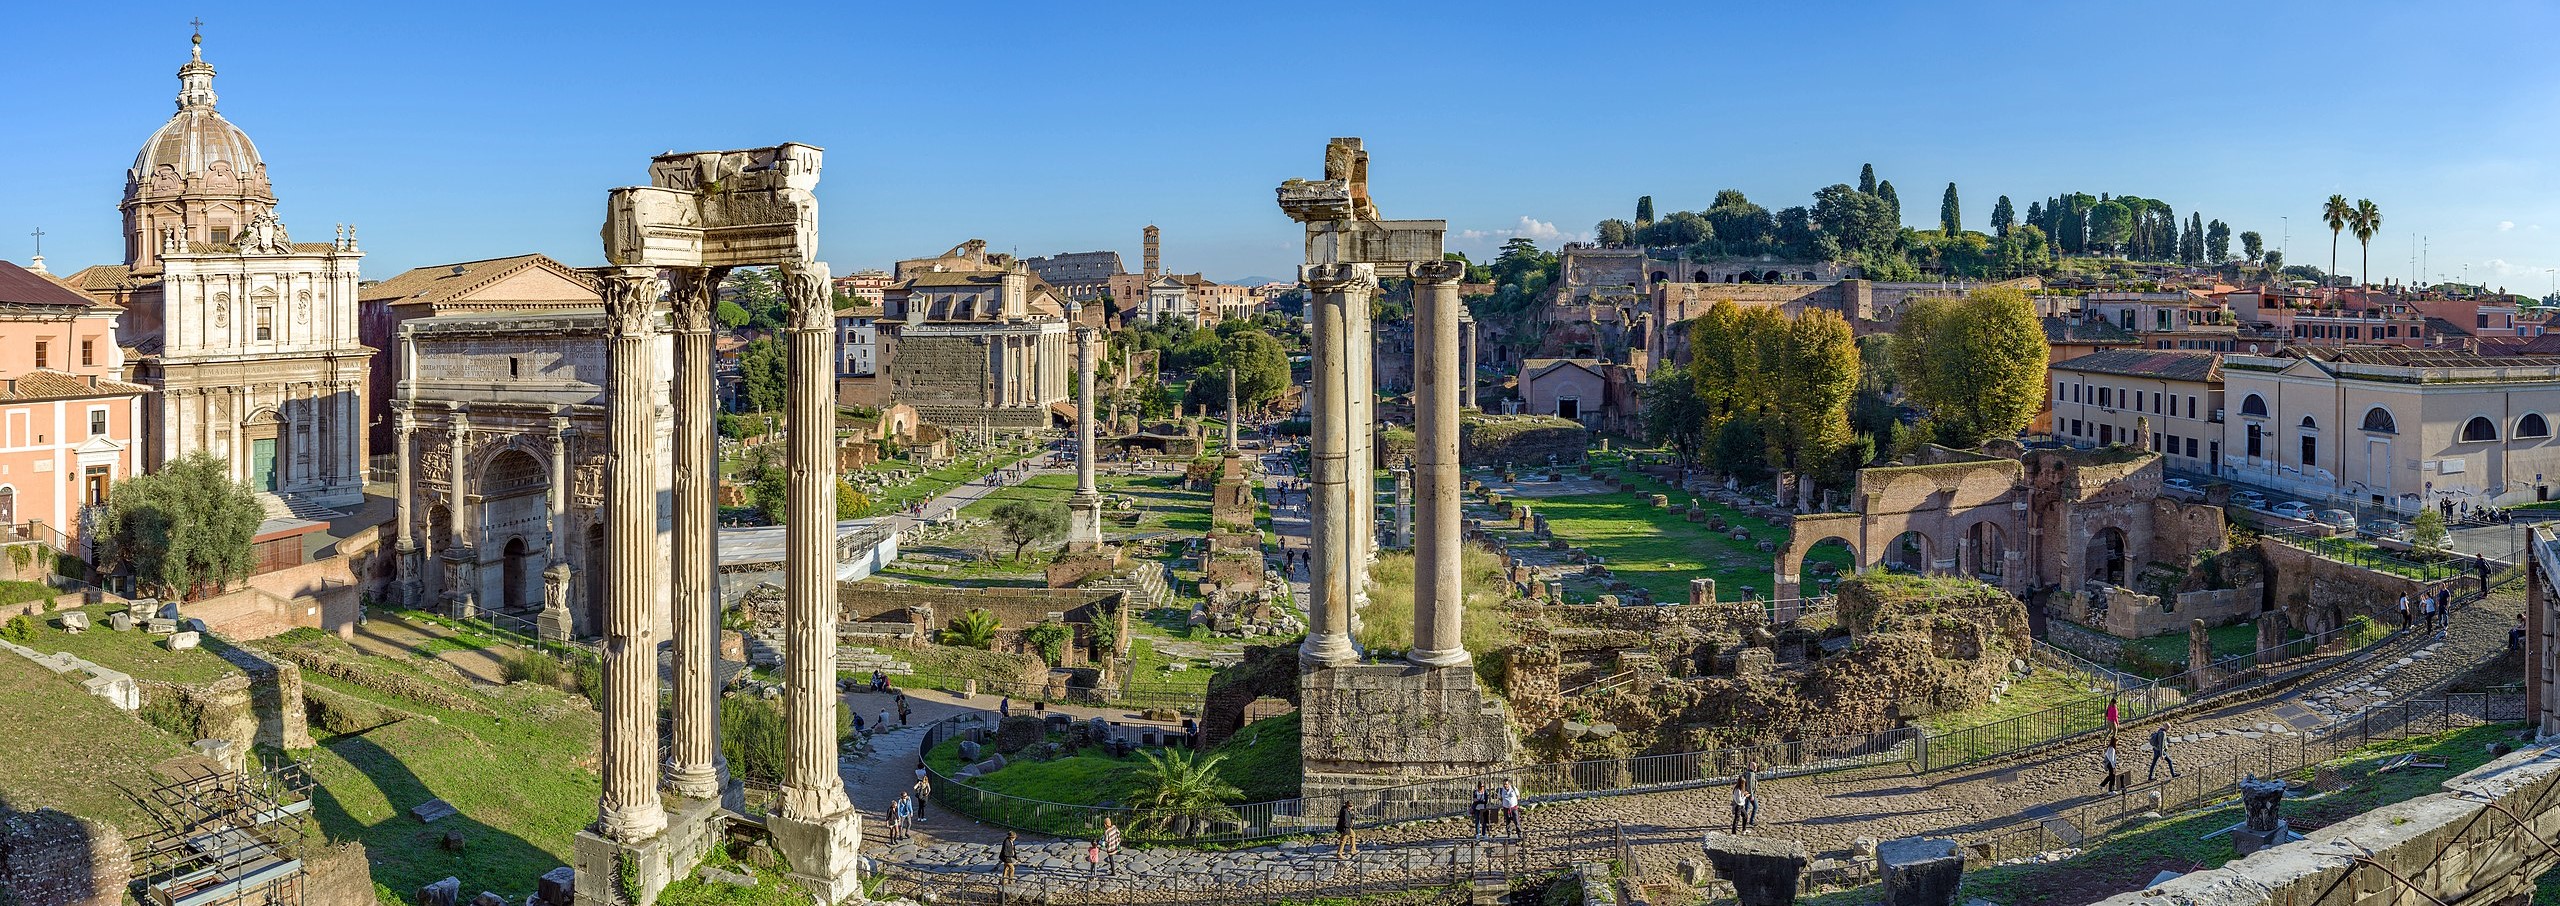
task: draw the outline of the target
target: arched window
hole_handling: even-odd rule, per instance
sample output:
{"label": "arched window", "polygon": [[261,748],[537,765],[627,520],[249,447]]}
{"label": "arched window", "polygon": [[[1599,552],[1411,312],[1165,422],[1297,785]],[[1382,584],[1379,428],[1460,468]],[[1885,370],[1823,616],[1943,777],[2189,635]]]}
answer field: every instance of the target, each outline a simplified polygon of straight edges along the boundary
{"label": "arched window", "polygon": [[2520,418],[2514,433],[2515,438],[2540,438],[2549,437],[2551,433],[2547,420],[2538,413],[2529,413]]}
{"label": "arched window", "polygon": [[2494,441],[2498,439],[2494,422],[2483,416],[2475,416],[2466,423],[2461,434],[2461,440],[2465,442],[2479,442]]}
{"label": "arched window", "polygon": [[2362,423],[2362,430],[2375,433],[2396,434],[2396,422],[2386,408],[2376,407],[2367,412]]}
{"label": "arched window", "polygon": [[2245,397],[2241,407],[2241,414],[2247,416],[2266,417],[2268,413],[2265,403],[2259,395],[2253,393]]}
{"label": "arched window", "polygon": [[2299,426],[2304,429],[2311,430],[2317,430],[2318,426],[2313,417],[2306,415],[2300,421]]}

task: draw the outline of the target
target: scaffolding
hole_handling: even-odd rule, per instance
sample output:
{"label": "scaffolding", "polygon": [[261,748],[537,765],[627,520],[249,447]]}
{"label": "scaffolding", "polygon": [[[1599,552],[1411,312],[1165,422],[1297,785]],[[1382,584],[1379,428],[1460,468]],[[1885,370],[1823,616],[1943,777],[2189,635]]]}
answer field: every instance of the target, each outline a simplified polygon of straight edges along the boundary
{"label": "scaffolding", "polygon": [[191,755],[159,766],[160,783],[145,791],[126,790],[157,827],[131,840],[133,866],[147,906],[301,906],[305,898],[305,852],[315,830],[311,815],[313,782],[302,762],[288,761],[273,767],[230,768],[212,758]]}

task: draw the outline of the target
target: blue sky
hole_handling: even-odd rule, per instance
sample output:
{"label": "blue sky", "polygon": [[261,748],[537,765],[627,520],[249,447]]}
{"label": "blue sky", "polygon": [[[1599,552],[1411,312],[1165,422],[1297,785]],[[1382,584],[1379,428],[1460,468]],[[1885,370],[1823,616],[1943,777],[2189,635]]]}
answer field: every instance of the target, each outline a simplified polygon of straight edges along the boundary
{"label": "blue sky", "polygon": [[[1271,188],[1285,177],[1316,175],[1327,136],[1365,136],[1386,215],[1449,220],[1453,247],[1481,256],[1510,234],[1576,239],[1649,192],[1664,211],[1700,207],[1725,186],[1776,209],[1874,163],[1923,226],[1948,180],[1958,183],[1969,225],[1981,229],[1998,194],[2025,203],[2067,190],[2140,194],[2262,233],[2298,264],[2328,262],[2317,204],[2332,192],[2375,199],[2386,215],[2372,258],[2376,276],[2408,276],[2413,237],[2428,236],[2430,273],[2547,292],[2560,230],[2560,69],[2548,60],[2560,8],[2524,3],[2085,4],[1011,3],[40,4],[14,0],[4,18],[20,37],[0,59],[0,161],[19,177],[0,182],[0,257],[24,262],[37,227],[56,272],[115,259],[122,174],[142,140],[170,114],[191,17],[202,16],[223,110],[265,154],[287,224],[306,240],[358,223],[373,278],[414,266],[534,251],[593,265],[604,190],[642,180],[651,153],[802,141],[826,147],[821,251],[839,273],[936,252],[973,236],[1025,255],[1110,247],[1137,265],[1140,226],[1164,228],[1166,266],[1225,279],[1293,273],[1296,231],[1273,206]],[[2351,236],[2340,269],[2358,269]]]}

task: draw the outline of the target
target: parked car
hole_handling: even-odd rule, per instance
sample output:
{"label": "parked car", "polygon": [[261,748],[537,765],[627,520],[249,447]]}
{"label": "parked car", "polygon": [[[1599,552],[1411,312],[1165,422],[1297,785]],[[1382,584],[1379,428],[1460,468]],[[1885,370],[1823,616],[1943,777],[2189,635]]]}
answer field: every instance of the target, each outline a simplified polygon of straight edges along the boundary
{"label": "parked car", "polygon": [[2263,493],[2253,490],[2243,490],[2235,492],[2230,498],[2246,508],[2264,510],[2267,505],[2267,499]]}
{"label": "parked car", "polygon": [[2190,492],[2196,491],[2197,487],[2192,480],[2176,477],[2171,477],[2164,480],[2163,484],[2165,488],[2179,491]]}
{"label": "parked car", "polygon": [[2320,510],[2317,515],[2318,521],[2336,528],[2343,534],[2353,534],[2358,527],[2356,518],[2353,513],[2344,509],[2332,508]]}
{"label": "parked car", "polygon": [[2387,519],[2364,521],[2360,526],[2362,533],[2374,538],[2406,542],[2411,538],[2411,530],[2407,524]]}
{"label": "parked car", "polygon": [[2269,510],[2272,514],[2285,518],[2301,520],[2310,520],[2313,516],[2313,509],[2308,504],[2298,501],[2288,501],[2274,505]]}

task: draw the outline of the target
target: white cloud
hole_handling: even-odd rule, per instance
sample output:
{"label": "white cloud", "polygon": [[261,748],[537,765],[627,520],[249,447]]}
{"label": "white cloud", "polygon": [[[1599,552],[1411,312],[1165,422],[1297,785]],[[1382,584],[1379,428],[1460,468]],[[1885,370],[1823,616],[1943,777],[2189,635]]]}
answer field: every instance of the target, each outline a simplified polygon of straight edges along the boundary
{"label": "white cloud", "polygon": [[2497,229],[2502,232],[2514,230],[2516,224],[2512,221],[2502,221],[2498,223]]}
{"label": "white cloud", "polygon": [[1529,238],[1543,246],[1555,246],[1565,242],[1584,242],[1594,238],[1592,233],[1564,231],[1553,222],[1543,221],[1523,215],[1513,227],[1505,229],[1471,229],[1460,231],[1457,238],[1460,243],[1487,248],[1497,247],[1503,242],[1515,237]]}

